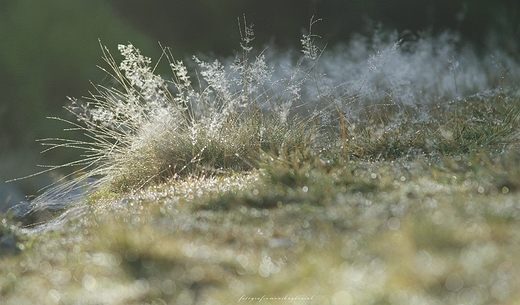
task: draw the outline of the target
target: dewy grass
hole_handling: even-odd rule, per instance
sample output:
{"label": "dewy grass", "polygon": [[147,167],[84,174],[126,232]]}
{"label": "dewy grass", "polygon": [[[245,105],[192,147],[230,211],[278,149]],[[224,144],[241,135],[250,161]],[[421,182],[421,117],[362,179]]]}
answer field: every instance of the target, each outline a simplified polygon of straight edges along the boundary
{"label": "dewy grass", "polygon": [[259,157],[265,153],[277,154],[283,150],[340,147],[347,156],[395,158],[412,153],[464,153],[480,147],[507,142],[518,126],[518,99],[513,91],[498,90],[490,96],[481,93],[495,85],[496,73],[502,73],[500,87],[515,77],[515,65],[508,61],[498,69],[492,69],[455,35],[442,35],[438,37],[418,36],[416,41],[400,42],[396,34],[375,33],[372,38],[355,38],[347,49],[339,47],[326,54],[313,43],[316,37],[311,30],[316,21],[311,20],[309,33],[302,39],[304,56],[295,63],[290,54],[275,57],[267,50],[252,55],[253,28],[244,19],[240,26],[242,54],[231,61],[204,61],[194,56],[193,62],[198,68],[191,74],[184,63],[175,59],[168,48],[163,48],[162,60],[169,63],[174,77],[168,80],[156,74],[152,61],[131,44],[118,46],[123,60],[118,64],[106,47],[102,47],[104,58],[109,67],[106,71],[115,82],[110,86],[96,85],[96,90],[86,102],[76,100],[67,108],[78,118],[73,127],[83,131],[92,141],[54,140],[51,149],[64,146],[85,150],[85,158],[62,166],[81,166],[79,179],[100,178],[97,183],[118,191],[135,190],[151,183],[189,175],[202,176],[257,168]]}
{"label": "dewy grass", "polygon": [[396,158],[408,155],[413,156],[419,154],[445,154],[449,155],[465,153],[478,150],[482,148],[507,146],[518,141],[520,107],[520,100],[516,95],[502,92],[497,92],[486,96],[473,96],[463,99],[450,101],[448,106],[422,109],[429,112],[429,119],[425,121],[417,121],[411,113],[388,114],[384,116],[380,114],[358,125],[347,123],[341,127],[346,137],[341,138],[336,131],[336,137],[348,155],[360,157],[377,158]]}
{"label": "dewy grass", "polygon": [[[520,246],[520,173],[519,124],[520,94],[515,86],[508,83],[520,69],[512,60],[502,65],[478,58],[469,46],[459,45],[454,35],[419,36],[416,41],[395,43],[395,34],[376,33],[372,38],[355,38],[350,45],[326,52],[312,46],[314,34],[304,36],[304,58],[294,62],[292,53],[264,51],[252,56],[252,28],[246,25],[241,31],[243,52],[238,58],[220,61],[193,60],[199,71],[192,73],[165,48],[163,56],[172,68],[173,78],[167,81],[155,74],[151,62],[132,45],[120,46],[123,59],[120,64],[103,48],[115,85],[97,87],[91,99],[68,107],[80,120],[74,127],[84,131],[91,142],[69,140],[55,144],[86,150],[85,159],[69,164],[83,167],[78,180],[96,177],[97,193],[84,195],[88,212],[55,226],[45,225],[19,229],[15,219],[5,218],[0,225],[0,298],[4,304],[54,304],[65,303],[128,304],[227,304],[248,302],[310,304],[512,304],[520,300],[518,272]],[[36,206],[45,208],[67,185],[37,199]]]}
{"label": "dewy grass", "polygon": [[195,61],[201,69],[198,73],[199,89],[193,88],[187,69],[181,61],[176,61],[168,49],[164,48],[163,55],[169,61],[174,77],[169,82],[154,74],[150,59],[144,56],[132,45],[120,45],[119,49],[124,60],[118,65],[108,50],[103,46],[104,58],[110,68],[107,72],[118,84],[113,87],[96,86],[97,91],[85,104],[75,100],[68,109],[77,116],[80,124],[74,124],[77,129],[83,130],[92,141],[86,142],[64,140],[65,144],[57,144],[53,147],[65,146],[84,149],[87,153],[87,158],[69,165],[83,164],[86,175],[100,177],[104,183],[114,190],[135,190],[149,183],[189,175],[210,175],[214,173],[254,168],[259,155],[263,153],[275,153],[282,148],[291,150],[306,145],[310,136],[304,122],[287,118],[286,103],[292,103],[290,99],[276,106],[284,108],[277,112],[266,111],[265,106],[278,97],[271,87],[270,70],[261,54],[253,60],[249,58],[250,42],[253,38],[252,26],[245,25],[242,41],[244,55],[227,68],[219,62],[207,63],[195,57]]}
{"label": "dewy grass", "polygon": [[[511,183],[506,187],[497,179],[518,171],[518,149],[509,154],[491,155],[484,151],[452,158],[432,158],[424,156],[411,160],[353,162],[344,159],[328,160],[309,155],[284,156],[263,166],[272,166],[272,172],[202,179],[189,178],[145,188],[133,194],[96,203],[96,217],[70,223],[66,231],[41,235],[19,256],[5,256],[0,262],[4,276],[0,278],[2,295],[7,297],[7,304],[51,303],[57,300],[68,303],[80,300],[84,302],[142,304],[150,303],[221,304],[237,302],[242,298],[311,298],[313,303],[396,304],[421,302],[427,304],[458,304],[463,300],[470,304],[512,304],[520,298],[516,271],[518,244],[514,237],[520,230],[517,224],[520,214],[518,195]],[[207,208],[231,202],[226,210]],[[262,205],[273,199],[277,201],[272,205]],[[370,187],[351,187],[364,184]],[[260,304],[274,303],[263,300]]]}

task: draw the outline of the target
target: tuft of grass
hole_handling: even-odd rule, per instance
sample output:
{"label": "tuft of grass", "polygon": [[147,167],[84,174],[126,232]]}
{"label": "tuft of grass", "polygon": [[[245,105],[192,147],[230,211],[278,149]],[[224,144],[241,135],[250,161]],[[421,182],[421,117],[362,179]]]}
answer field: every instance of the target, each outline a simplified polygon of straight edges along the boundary
{"label": "tuft of grass", "polygon": [[[241,35],[243,54],[227,67],[217,61],[210,63],[194,58],[200,69],[196,74],[200,87],[196,90],[184,62],[175,60],[168,48],[163,48],[163,54],[172,69],[173,79],[167,80],[154,73],[156,66],[152,67],[150,58],[144,56],[132,45],[120,45],[119,49],[124,59],[119,65],[107,48],[102,46],[105,61],[111,69],[105,72],[113,78],[114,85],[110,87],[98,85],[95,92],[85,103],[72,98],[72,105],[66,108],[77,117],[78,123],[69,122],[75,129],[82,130],[91,141],[81,141],[62,139],[46,139],[52,150],[59,147],[79,148],[85,152],[83,159],[62,166],[81,166],[79,180],[94,177],[102,179],[99,183],[115,191],[128,191],[138,189],[148,184],[191,175],[211,175],[221,172],[248,170],[257,166],[258,157],[263,153],[277,153],[280,149],[291,150],[301,149],[310,144],[311,134],[305,120],[288,119],[288,112],[292,99],[276,105],[278,93],[273,91],[274,81],[270,80],[271,69],[267,66],[261,53],[254,59],[250,58],[250,42],[254,39],[252,27],[244,20],[244,31]],[[278,111],[267,111],[266,106],[273,102]],[[275,85],[280,85],[281,80],[277,80]]]}

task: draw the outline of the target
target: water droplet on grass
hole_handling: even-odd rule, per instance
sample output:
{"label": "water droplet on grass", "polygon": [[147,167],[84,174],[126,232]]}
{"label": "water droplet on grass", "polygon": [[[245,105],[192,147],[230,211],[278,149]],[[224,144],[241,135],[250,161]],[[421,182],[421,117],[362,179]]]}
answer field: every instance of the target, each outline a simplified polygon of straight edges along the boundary
{"label": "water droplet on grass", "polygon": [[61,297],[60,293],[56,290],[54,289],[52,289],[48,291],[46,296],[45,299],[45,304],[59,304]]}
{"label": "water droplet on grass", "polygon": [[83,277],[82,282],[83,287],[88,291],[93,291],[97,289],[98,284],[96,278],[91,275],[88,274]]}
{"label": "water droplet on grass", "polygon": [[446,279],[445,284],[446,288],[451,291],[458,291],[462,288],[464,284],[464,280],[456,273],[451,273]]}
{"label": "water droplet on grass", "polygon": [[130,262],[132,262],[136,261],[139,257],[139,253],[137,249],[128,249],[125,253],[125,258]]}
{"label": "water droplet on grass", "polygon": [[507,299],[509,296],[511,292],[511,288],[508,282],[503,280],[499,280],[492,285],[491,292],[492,296],[497,299],[502,301]]}

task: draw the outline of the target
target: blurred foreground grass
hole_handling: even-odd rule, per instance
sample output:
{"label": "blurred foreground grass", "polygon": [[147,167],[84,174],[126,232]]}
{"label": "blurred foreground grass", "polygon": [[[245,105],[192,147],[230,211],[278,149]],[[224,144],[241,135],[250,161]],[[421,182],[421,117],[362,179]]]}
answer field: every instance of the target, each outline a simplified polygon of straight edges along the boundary
{"label": "blurred foreground grass", "polygon": [[[520,284],[518,273],[520,266],[520,148],[518,144],[518,99],[512,98],[502,112],[495,102],[493,110],[481,102],[468,114],[463,102],[459,114],[439,112],[449,118],[440,126],[419,126],[391,120],[347,130],[346,125],[337,142],[324,149],[307,149],[262,155],[257,169],[173,179],[127,193],[115,193],[105,190],[92,195],[81,204],[91,207],[86,217],[66,223],[62,230],[29,234],[9,219],[1,220],[0,303],[5,304],[223,304],[246,303],[269,304],[516,304],[520,299]],[[498,124],[493,115],[507,117]]]}

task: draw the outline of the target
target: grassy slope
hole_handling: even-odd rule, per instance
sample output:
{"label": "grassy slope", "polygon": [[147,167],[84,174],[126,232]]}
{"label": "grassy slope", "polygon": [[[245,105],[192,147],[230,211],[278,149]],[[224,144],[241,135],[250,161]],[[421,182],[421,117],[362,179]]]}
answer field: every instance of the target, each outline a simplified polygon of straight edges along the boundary
{"label": "grassy slope", "polygon": [[[333,148],[326,152],[301,151],[264,158],[259,169],[230,175],[174,180],[125,195],[103,193],[90,198],[91,213],[82,220],[68,224],[65,231],[21,238],[18,243],[27,249],[16,255],[2,256],[0,282],[2,302],[6,304],[61,303],[131,304],[155,303],[190,304],[197,300],[205,304],[228,304],[246,301],[240,297],[292,297],[295,304],[487,304],[513,304],[520,299],[520,283],[517,276],[520,228],[517,221],[520,216],[520,150],[514,145],[505,145],[500,153],[484,148],[448,155],[439,153],[388,158],[343,158],[341,149]],[[286,304],[287,300],[263,300],[259,304]]]}
{"label": "grassy slope", "polygon": [[[116,158],[98,172],[108,175],[107,186],[80,203],[91,208],[85,217],[67,223],[58,231],[26,234],[10,219],[3,219],[0,228],[0,303],[5,304],[229,304],[253,301],[262,304],[513,304],[520,300],[520,283],[517,278],[520,229],[520,150],[518,146],[520,101],[517,93],[498,91],[445,102],[432,102],[423,108],[383,106],[360,118],[355,125],[342,111],[324,113],[328,121],[319,122],[320,117],[304,124],[274,124],[254,112],[245,120],[232,120],[223,125],[232,136],[191,126],[198,137],[193,145],[188,122],[180,127],[143,123],[144,134],[113,130],[96,121],[90,121],[90,131],[130,144],[115,147]],[[93,148],[112,161],[112,142],[101,137],[103,146]],[[174,175],[168,168],[182,159],[185,165],[183,175]],[[430,119],[418,119],[420,112],[427,112]],[[118,91],[115,96],[128,97]]]}

